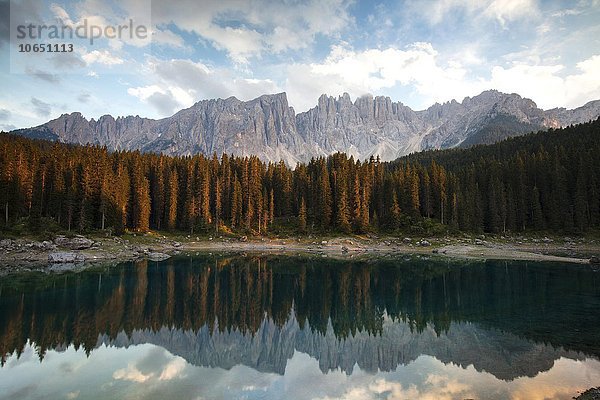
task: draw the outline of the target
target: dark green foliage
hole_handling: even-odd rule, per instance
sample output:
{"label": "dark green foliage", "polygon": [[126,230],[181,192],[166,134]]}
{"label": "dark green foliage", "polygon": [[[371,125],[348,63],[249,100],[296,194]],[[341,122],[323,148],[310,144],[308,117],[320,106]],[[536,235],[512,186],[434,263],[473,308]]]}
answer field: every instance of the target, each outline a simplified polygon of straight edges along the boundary
{"label": "dark green foliage", "polygon": [[219,232],[220,227],[261,234],[298,222],[295,226],[300,231],[330,231],[362,233],[380,229],[392,231],[406,228],[421,233],[453,230],[498,232],[532,230],[574,231],[579,232],[600,227],[600,124],[600,120],[572,127],[513,138],[491,146],[478,146],[463,150],[430,151],[414,154],[385,164],[376,159],[360,162],[339,153],[298,165],[293,171],[283,163],[265,163],[254,157],[213,156],[173,157],[135,152],[110,152],[98,146],[73,146],[0,134],[0,227],[6,230],[26,220],[31,231],[40,230],[47,222],[66,230],[110,229],[118,234],[127,229],[142,232],[153,229],[199,232]]}
{"label": "dark green foliage", "polygon": [[530,132],[535,129],[535,126],[527,123],[521,122],[514,115],[499,114],[487,121],[484,127],[476,133],[469,136],[469,137],[459,145],[464,148],[476,145],[485,144],[492,144],[511,137],[520,136]]}

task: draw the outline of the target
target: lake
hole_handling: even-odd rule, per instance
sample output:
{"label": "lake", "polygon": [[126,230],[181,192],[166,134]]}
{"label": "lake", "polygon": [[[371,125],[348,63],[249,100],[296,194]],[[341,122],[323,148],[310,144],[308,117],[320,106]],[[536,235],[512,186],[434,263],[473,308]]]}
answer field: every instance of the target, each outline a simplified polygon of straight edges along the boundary
{"label": "lake", "polygon": [[126,398],[169,399],[338,399],[569,399],[588,388],[600,385],[600,273],[587,265],[499,261],[462,261],[414,256],[357,261],[311,257],[199,255],[176,257],[163,262],[140,261],[59,274],[32,272],[0,277],[0,399],[85,399]]}

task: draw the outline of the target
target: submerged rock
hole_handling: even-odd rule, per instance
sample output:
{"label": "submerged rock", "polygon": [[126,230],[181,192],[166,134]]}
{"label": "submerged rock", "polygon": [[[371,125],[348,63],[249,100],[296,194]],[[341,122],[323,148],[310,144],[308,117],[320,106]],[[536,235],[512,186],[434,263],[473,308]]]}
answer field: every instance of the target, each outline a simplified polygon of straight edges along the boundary
{"label": "submerged rock", "polygon": [[148,259],[152,261],[162,261],[167,259],[170,258],[170,255],[164,253],[156,252],[151,252],[147,254]]}

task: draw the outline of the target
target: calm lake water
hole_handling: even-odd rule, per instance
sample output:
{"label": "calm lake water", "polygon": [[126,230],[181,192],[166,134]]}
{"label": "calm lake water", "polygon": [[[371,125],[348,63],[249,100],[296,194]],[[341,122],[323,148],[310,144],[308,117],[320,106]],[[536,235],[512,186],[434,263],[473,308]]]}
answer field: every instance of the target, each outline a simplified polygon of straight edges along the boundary
{"label": "calm lake water", "polygon": [[364,262],[277,256],[200,256],[174,258],[161,263],[144,261],[63,274],[26,273],[0,278],[0,399],[103,399],[110,398],[199,399],[241,398],[254,399],[511,399],[570,399],[580,391],[600,384],[600,274],[588,266],[517,262],[469,262],[411,257]]}

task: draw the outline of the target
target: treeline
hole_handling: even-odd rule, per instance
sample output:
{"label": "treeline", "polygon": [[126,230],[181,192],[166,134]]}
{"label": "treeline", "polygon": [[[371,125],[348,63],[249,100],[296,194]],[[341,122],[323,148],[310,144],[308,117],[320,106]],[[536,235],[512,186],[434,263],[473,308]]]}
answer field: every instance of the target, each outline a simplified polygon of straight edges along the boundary
{"label": "treeline", "polygon": [[596,162],[600,147],[600,120],[574,127],[515,138],[492,146],[481,146],[466,150],[426,152],[385,163],[373,158],[364,163],[339,153],[290,168],[283,163],[264,163],[257,157],[212,156],[174,157],[136,152],[110,152],[98,146],[76,146],[26,139],[9,135],[0,135],[0,203],[3,209],[2,227],[7,229],[24,222],[34,231],[54,225],[58,228],[83,232],[98,229],[111,229],[117,234],[128,230],[142,232],[150,229],[187,232],[240,231],[262,234],[287,226],[300,232],[329,231],[362,233],[375,230],[392,231],[402,229],[421,231],[435,227],[442,229],[495,232],[537,230],[583,231],[600,226],[600,163]]}

